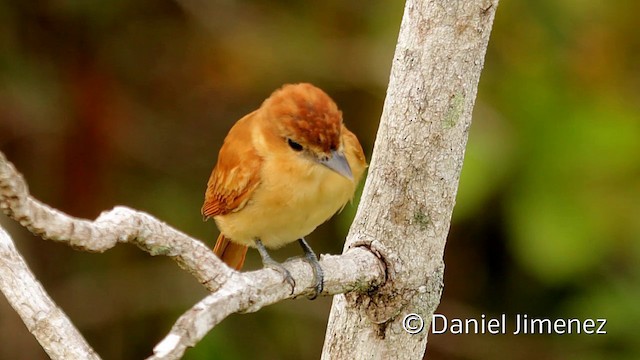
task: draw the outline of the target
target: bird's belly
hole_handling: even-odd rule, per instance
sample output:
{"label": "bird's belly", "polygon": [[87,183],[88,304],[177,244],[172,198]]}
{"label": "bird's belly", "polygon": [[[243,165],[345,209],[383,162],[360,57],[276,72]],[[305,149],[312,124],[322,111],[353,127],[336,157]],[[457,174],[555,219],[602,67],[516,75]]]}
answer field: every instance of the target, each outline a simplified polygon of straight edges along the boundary
{"label": "bird's belly", "polygon": [[330,179],[317,178],[307,181],[293,181],[282,184],[264,184],[256,190],[251,199],[244,208],[237,212],[215,217],[216,222],[221,232],[230,239],[235,242],[254,247],[255,240],[260,239],[264,245],[270,248],[277,248],[307,235],[341,209],[352,196],[355,185],[351,181],[331,172],[323,174]]}

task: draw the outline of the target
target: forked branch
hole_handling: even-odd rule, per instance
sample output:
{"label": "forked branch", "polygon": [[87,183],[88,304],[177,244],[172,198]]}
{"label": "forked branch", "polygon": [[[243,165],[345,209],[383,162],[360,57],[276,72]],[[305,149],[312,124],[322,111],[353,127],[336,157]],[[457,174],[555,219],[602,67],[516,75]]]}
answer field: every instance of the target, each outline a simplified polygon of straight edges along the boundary
{"label": "forked branch", "polygon": [[[34,233],[46,239],[64,243],[78,250],[93,252],[104,252],[119,243],[132,243],[150,254],[170,256],[181,267],[190,273],[212,293],[180,317],[168,336],[154,349],[153,359],[179,359],[186,349],[193,346],[211,329],[230,314],[238,312],[254,312],[267,305],[286,299],[310,294],[313,290],[313,274],[309,264],[300,260],[293,260],[285,263],[297,285],[292,291],[277,272],[267,269],[246,273],[239,273],[226,266],[199,240],[192,238],[145,213],[124,207],[118,207],[103,213],[94,221],[71,217],[36,200],[29,194],[27,185],[23,178],[0,151],[0,210]],[[331,295],[356,290],[366,290],[382,283],[385,278],[384,263],[368,249],[357,247],[340,256],[325,256],[320,260],[325,272],[325,289],[321,295]],[[0,275],[4,277],[13,277],[16,273],[12,268],[16,262],[6,261],[1,266],[11,267]],[[50,339],[36,336],[46,350]],[[2,290],[10,301],[12,297],[7,292],[15,291],[11,285]],[[46,298],[46,292],[34,292],[36,298]],[[68,337],[65,341],[80,341]],[[68,358],[49,354],[54,358]],[[12,302],[14,308],[21,304]],[[34,330],[28,325],[29,330],[35,335]],[[9,285],[14,281],[7,279]]]}

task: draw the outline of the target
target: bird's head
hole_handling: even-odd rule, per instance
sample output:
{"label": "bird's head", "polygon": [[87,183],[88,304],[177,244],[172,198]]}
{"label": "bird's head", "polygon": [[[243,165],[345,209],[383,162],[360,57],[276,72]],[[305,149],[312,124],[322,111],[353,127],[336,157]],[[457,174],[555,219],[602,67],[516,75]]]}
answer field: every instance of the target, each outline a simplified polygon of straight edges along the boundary
{"label": "bird's head", "polygon": [[353,174],[343,150],[342,135],[342,114],[332,99],[322,90],[308,83],[285,85],[276,91],[264,102],[259,110],[265,120],[265,129],[269,132],[278,151],[285,156],[294,156],[320,164],[353,181]]}

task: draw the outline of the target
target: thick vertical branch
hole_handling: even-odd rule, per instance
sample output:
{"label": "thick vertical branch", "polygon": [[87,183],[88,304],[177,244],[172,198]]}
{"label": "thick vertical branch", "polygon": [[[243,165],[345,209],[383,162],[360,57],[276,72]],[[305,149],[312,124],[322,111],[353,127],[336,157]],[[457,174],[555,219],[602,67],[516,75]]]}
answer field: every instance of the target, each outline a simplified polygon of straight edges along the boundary
{"label": "thick vertical branch", "polygon": [[[344,249],[359,246],[369,247],[386,261],[388,281],[372,295],[356,293],[335,296],[330,317],[322,359],[419,359],[424,354],[431,317],[440,301],[444,266],[443,253],[455,200],[473,106],[491,28],[498,0],[438,0],[430,1],[408,0],[405,8],[382,117],[366,184],[359,208]],[[403,319],[412,312],[424,319],[424,329],[413,335],[403,328]],[[416,327],[421,324],[415,319],[406,325]]]}

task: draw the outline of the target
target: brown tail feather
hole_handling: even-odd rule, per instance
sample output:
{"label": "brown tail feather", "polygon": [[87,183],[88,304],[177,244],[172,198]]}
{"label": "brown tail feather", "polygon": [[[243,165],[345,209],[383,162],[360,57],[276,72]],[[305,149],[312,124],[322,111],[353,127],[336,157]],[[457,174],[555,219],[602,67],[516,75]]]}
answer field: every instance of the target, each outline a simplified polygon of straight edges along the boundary
{"label": "brown tail feather", "polygon": [[243,266],[248,248],[247,246],[234,243],[230,241],[222,234],[220,234],[217,240],[213,251],[222,261],[232,268],[240,270]]}

